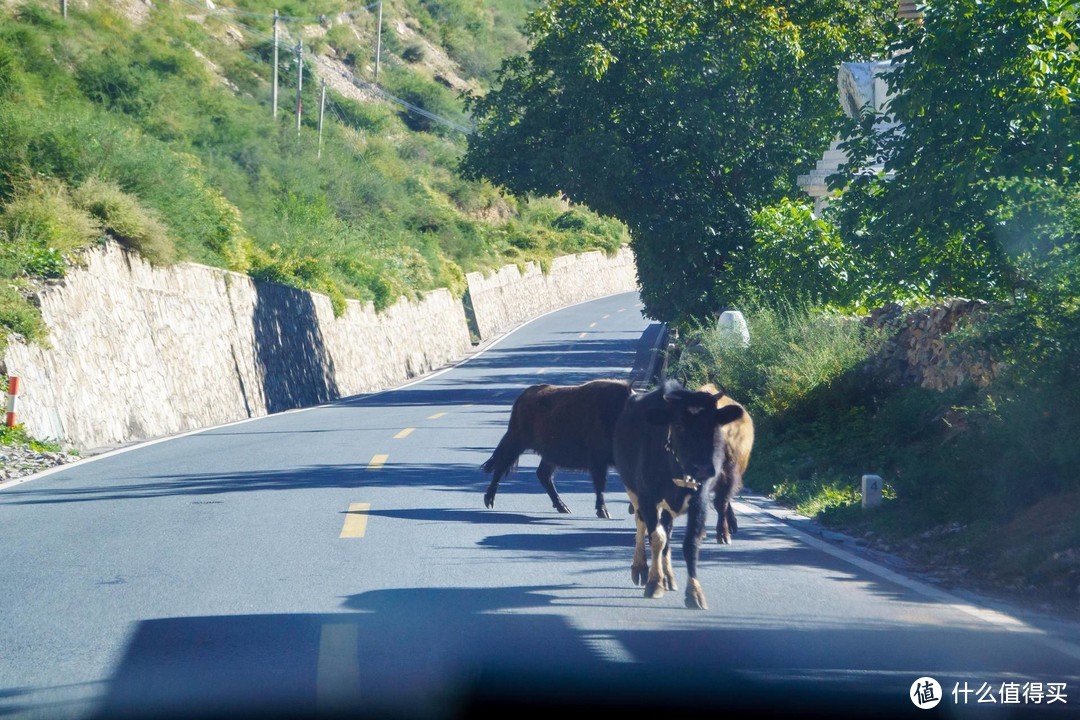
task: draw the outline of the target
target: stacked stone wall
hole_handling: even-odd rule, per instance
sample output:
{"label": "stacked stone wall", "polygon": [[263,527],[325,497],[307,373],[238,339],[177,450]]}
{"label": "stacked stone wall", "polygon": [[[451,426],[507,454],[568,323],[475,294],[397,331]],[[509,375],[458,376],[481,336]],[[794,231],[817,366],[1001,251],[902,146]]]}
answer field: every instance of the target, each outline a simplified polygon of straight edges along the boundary
{"label": "stacked stone wall", "polygon": [[[21,378],[16,418],[34,437],[55,439],[71,449],[94,450],[330,401],[341,397],[384,389],[464,358],[474,349],[465,304],[446,290],[435,290],[416,302],[405,299],[378,313],[371,303],[348,302],[343,316],[335,317],[328,297],[270,283],[256,283],[248,276],[190,263],[158,268],[114,244],[86,252],[83,266],[71,269],[64,279],[47,284],[37,296],[50,335],[45,346],[10,338],[2,372]],[[470,276],[471,311],[484,320],[483,341],[542,313],[575,302],[636,289],[633,257],[627,248],[614,259],[594,252],[555,259],[547,276],[531,266],[524,275],[511,265],[488,277]]]}
{"label": "stacked stone wall", "polygon": [[546,275],[536,263],[527,263],[523,271],[515,265],[509,265],[490,275],[467,273],[468,294],[474,313],[477,330],[481,339],[486,340],[508,330],[526,319],[589,299],[638,289],[633,251],[625,246],[612,258],[598,251],[554,258]]}
{"label": "stacked stone wall", "polygon": [[935,306],[909,311],[897,304],[889,304],[871,313],[865,320],[869,325],[885,329],[890,337],[871,364],[871,370],[885,382],[892,384],[913,385],[939,390],[951,388],[970,381],[981,387],[990,384],[1000,373],[1005,365],[996,361],[985,351],[963,350],[955,343],[950,343],[946,336],[962,323],[975,322],[987,311],[986,302],[956,298]]}

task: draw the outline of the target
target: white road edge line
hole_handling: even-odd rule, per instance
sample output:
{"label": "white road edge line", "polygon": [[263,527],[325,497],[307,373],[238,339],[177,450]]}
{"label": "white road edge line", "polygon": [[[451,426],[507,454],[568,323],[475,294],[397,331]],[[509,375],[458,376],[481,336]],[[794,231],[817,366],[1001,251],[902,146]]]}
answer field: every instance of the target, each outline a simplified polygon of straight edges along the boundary
{"label": "white road edge line", "polygon": [[403,384],[368,394],[354,395],[319,405],[289,410],[196,429],[173,435],[157,438],[98,454],[69,463],[52,467],[38,473],[0,483],[0,491],[79,466],[157,444],[187,437],[215,430],[232,427],[268,418],[309,411],[338,405],[343,401],[360,397],[372,398],[414,386],[433,379],[464,365],[481,356],[526,326],[551,314],[591,302],[630,293],[622,292],[589,299],[549,311],[525,321],[491,341],[488,345],[456,363],[417,379]]}
{"label": "white road edge line", "polygon": [[1050,637],[1047,632],[1000,611],[979,607],[945,591],[901,574],[865,558],[860,557],[792,527],[781,518],[767,510],[745,502],[733,501],[733,505],[739,512],[753,516],[769,518],[785,533],[810,546],[886,580],[983,621],[1000,627],[1008,631],[1031,634],[1036,641],[1074,659],[1080,660],[1080,646],[1070,642]]}

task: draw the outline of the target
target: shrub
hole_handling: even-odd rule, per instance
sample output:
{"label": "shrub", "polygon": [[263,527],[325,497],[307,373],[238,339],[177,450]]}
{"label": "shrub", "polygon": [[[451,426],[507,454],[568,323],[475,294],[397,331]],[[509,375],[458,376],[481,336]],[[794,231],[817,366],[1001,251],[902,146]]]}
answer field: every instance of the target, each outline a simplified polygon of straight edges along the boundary
{"label": "shrub", "polygon": [[855,319],[814,309],[811,305],[786,303],[776,308],[765,305],[749,305],[742,311],[747,320],[751,339],[745,348],[734,335],[709,326],[699,325],[687,332],[682,342],[683,350],[672,364],[669,373],[680,376],[692,383],[714,382],[729,389],[733,395],[767,416],[777,416],[837,381],[864,362],[881,337]]}
{"label": "shrub", "polygon": [[422,61],[425,56],[425,50],[423,46],[418,43],[411,43],[404,48],[401,54],[402,59],[409,63],[417,63]]}
{"label": "shrub", "polygon": [[47,336],[47,329],[37,308],[30,304],[19,290],[9,282],[4,282],[0,287],[0,330],[0,354],[6,348],[8,332],[17,333],[28,342],[41,341]]}
{"label": "shrub", "polygon": [[0,213],[0,227],[17,243],[63,255],[88,246],[102,235],[100,224],[88,213],[73,203],[67,187],[57,180],[32,179],[19,189],[16,196]]}
{"label": "shrub", "polygon": [[72,193],[76,203],[100,221],[102,226],[122,245],[137,252],[153,264],[158,265],[168,264],[176,260],[176,247],[168,235],[167,229],[156,213],[143,207],[137,198],[124,192],[114,183],[91,177]]}

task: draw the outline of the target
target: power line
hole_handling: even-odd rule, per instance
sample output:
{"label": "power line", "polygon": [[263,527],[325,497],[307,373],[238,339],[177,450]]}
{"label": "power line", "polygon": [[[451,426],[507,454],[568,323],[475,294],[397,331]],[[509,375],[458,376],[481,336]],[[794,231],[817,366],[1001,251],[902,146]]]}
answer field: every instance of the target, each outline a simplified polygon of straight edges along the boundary
{"label": "power line", "polygon": [[[357,77],[350,72],[340,69],[338,73],[356,87],[373,93],[385,100],[399,105],[413,113],[467,135],[472,134],[473,130],[407,101],[390,93],[379,86]],[[234,21],[235,25],[259,39],[273,41],[273,37],[271,33],[259,30],[239,21]],[[183,0],[188,4],[200,8],[205,7],[197,0]],[[274,15],[259,15],[257,16],[272,18]],[[374,7],[380,3],[376,2],[367,7]],[[280,19],[285,16],[278,16]]]}

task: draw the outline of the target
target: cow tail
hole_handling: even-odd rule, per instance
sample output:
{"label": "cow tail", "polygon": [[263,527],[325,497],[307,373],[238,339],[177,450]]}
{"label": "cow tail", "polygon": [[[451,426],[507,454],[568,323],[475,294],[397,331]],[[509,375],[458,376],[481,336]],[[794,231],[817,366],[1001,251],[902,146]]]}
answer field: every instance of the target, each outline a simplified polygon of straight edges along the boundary
{"label": "cow tail", "polygon": [[481,465],[481,470],[486,473],[494,473],[498,478],[515,468],[522,450],[517,449],[510,433],[506,433],[501,440],[490,458]]}

